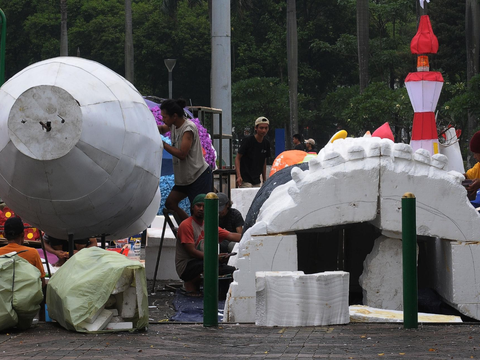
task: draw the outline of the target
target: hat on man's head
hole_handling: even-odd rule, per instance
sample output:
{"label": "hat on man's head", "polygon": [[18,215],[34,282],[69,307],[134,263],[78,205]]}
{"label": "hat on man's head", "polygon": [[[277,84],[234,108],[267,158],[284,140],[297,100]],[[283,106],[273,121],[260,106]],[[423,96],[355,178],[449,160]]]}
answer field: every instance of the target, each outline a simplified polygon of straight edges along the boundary
{"label": "hat on man's head", "polygon": [[312,145],[315,145],[315,140],[311,138],[307,140],[305,140],[305,143],[308,143]]}
{"label": "hat on man's head", "polygon": [[226,194],[222,193],[218,193],[217,195],[219,200],[219,212],[223,211],[226,205],[228,204],[229,200],[228,196]]}
{"label": "hat on man's head", "polygon": [[8,219],[7,219],[5,223],[4,224],[4,234],[7,239],[13,239],[20,235],[24,230],[24,225],[22,220],[18,217],[12,217]]}
{"label": "hat on man's head", "polygon": [[259,125],[260,124],[267,124],[267,125],[269,124],[269,120],[265,117],[261,116],[263,117],[258,117],[255,121],[255,126]]}
{"label": "hat on man's head", "polygon": [[192,203],[192,206],[198,203],[204,203],[204,201],[206,194],[205,194],[201,193],[203,194],[198,194],[194,199]]}
{"label": "hat on man's head", "polygon": [[470,150],[475,153],[480,153],[480,131],[477,131],[473,136],[470,141]]}

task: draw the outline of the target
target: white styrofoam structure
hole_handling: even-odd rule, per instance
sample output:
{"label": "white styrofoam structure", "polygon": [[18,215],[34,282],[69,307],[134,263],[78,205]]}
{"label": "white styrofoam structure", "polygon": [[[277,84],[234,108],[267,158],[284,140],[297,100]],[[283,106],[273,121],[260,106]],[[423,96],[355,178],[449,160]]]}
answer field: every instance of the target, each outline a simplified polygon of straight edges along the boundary
{"label": "white styrofoam structure", "polygon": [[256,272],[256,325],[265,326],[319,326],[349,323],[349,273],[341,271],[331,271],[307,275],[300,271],[289,272],[285,271],[273,272]]}
{"label": "white styrofoam structure", "polygon": [[[363,272],[359,279],[359,283],[363,290],[363,303],[374,308],[394,310],[403,310],[403,289],[402,242],[397,238],[389,238],[383,235],[376,239],[372,250],[365,260],[364,265]],[[378,270],[383,268],[383,272]]]}
{"label": "white styrofoam structure", "polygon": [[[157,280],[180,280],[176,271],[175,261],[176,247],[176,240],[174,235],[168,224],[166,225],[164,239],[156,277]],[[156,263],[163,229],[164,217],[163,215],[157,215],[151,225],[151,228],[147,228],[147,233],[145,253],[145,267],[147,279],[154,279]],[[176,224],[172,216],[171,218],[175,226]]]}
{"label": "white styrofoam structure", "polygon": [[0,88],[0,157],[0,196],[12,210],[26,221],[52,236],[65,239],[72,233],[75,239],[105,234],[110,239],[121,238],[141,232],[149,225],[157,213],[160,201],[159,182],[163,147],[153,115],[134,86],[122,77],[99,63],[76,57],[59,57],[33,64],[15,75]]}
{"label": "white styrofoam structure", "polygon": [[260,188],[231,188],[231,200],[233,203],[232,207],[236,209],[241,213],[243,218],[245,219],[252,203],[256,195]]}
{"label": "white styrofoam structure", "polygon": [[[367,138],[349,138],[337,140],[321,150],[317,158],[310,160],[308,170],[292,168],[292,180],[275,188],[260,209],[255,225],[246,231],[238,245],[239,253],[236,263],[237,269],[226,300],[224,321],[237,322],[255,322],[255,308],[254,277],[255,271],[297,271],[296,237],[295,231],[364,222],[370,222],[390,238],[401,239],[401,200],[404,193],[411,192],[416,196],[417,213],[417,234],[460,243],[467,243],[475,249],[479,246],[476,242],[480,233],[480,216],[467,199],[465,189],[461,184],[464,175],[454,171],[445,171],[448,159],[440,153],[430,157],[428,151],[421,149],[414,153],[409,145],[392,143],[389,139]],[[477,288],[472,285],[473,279],[467,279],[476,265],[472,258],[462,254],[464,258],[444,264],[439,261],[438,266],[445,266],[449,270],[435,269],[441,273],[447,271],[460,275],[442,274],[436,290],[462,312],[462,304],[468,303],[468,307],[477,309],[480,302],[469,303],[469,299],[458,296],[465,293],[464,287]],[[250,249],[251,244],[264,253],[281,239],[289,237],[289,257],[282,260],[282,265],[272,268],[272,264]],[[445,256],[454,258],[455,253],[444,246]],[[390,256],[388,252],[380,256]],[[476,314],[480,311],[468,310]],[[283,247],[276,247],[279,252]]]}
{"label": "white styrofoam structure", "polygon": [[252,236],[249,241],[242,241],[234,251],[238,252],[236,264],[239,270],[234,273],[234,280],[230,286],[225,305],[225,313],[228,313],[229,319],[224,319],[224,321],[233,321],[230,319],[239,319],[235,321],[254,322],[256,293],[255,277],[256,271],[297,271],[298,267],[297,262],[296,237],[293,233],[289,235],[267,236]]}

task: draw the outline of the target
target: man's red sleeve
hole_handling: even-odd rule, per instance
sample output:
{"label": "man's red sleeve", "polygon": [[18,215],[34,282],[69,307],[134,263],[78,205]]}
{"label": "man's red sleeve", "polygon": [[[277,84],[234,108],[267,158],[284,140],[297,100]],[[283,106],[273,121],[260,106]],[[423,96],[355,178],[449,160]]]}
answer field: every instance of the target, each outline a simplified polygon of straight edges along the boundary
{"label": "man's red sleeve", "polygon": [[226,239],[229,236],[230,232],[224,229],[219,227],[218,229],[219,231],[219,243]]}
{"label": "man's red sleeve", "polygon": [[195,242],[193,231],[193,227],[191,225],[188,221],[189,219],[183,221],[180,225],[178,229],[178,238],[180,239],[181,243],[190,243],[194,244]]}

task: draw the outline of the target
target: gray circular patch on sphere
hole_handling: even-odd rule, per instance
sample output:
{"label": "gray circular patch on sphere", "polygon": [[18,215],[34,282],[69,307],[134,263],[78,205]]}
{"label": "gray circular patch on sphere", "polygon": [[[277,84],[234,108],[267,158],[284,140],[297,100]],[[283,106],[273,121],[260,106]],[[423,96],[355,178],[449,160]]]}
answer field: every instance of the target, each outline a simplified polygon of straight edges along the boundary
{"label": "gray circular patch on sphere", "polygon": [[48,85],[40,85],[27,90],[18,97],[11,109],[8,120],[9,137],[18,150],[27,156],[39,160],[51,160],[59,158],[69,153],[79,140],[81,135],[83,118],[79,103],[66,91],[59,87]]}

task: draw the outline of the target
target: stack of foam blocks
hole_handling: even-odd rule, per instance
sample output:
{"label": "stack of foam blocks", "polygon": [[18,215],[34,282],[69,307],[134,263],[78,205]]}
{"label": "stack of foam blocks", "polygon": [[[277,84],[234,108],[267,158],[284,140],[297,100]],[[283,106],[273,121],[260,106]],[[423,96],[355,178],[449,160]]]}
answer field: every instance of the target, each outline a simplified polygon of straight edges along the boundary
{"label": "stack of foam blocks", "polygon": [[140,278],[137,274],[138,270],[126,268],[117,282],[114,289],[107,302],[95,313],[79,324],[79,326],[90,332],[106,330],[122,331],[133,329],[133,317],[144,317],[142,303],[143,299]]}

